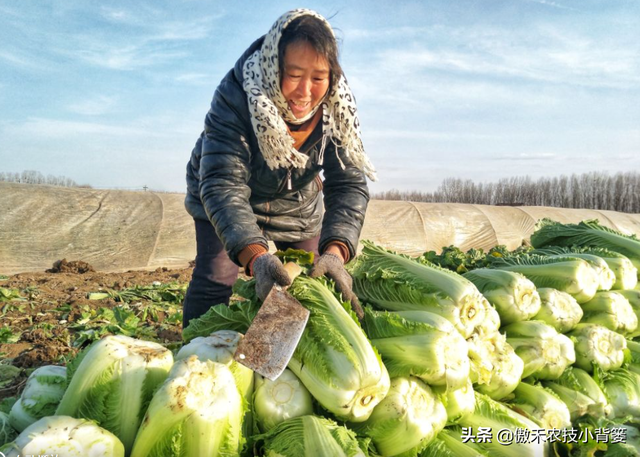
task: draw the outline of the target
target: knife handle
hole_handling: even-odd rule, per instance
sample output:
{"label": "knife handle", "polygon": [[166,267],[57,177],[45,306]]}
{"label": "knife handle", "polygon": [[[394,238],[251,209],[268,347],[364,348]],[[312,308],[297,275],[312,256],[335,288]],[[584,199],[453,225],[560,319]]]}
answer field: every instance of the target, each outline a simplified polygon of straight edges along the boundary
{"label": "knife handle", "polygon": [[290,277],[292,282],[301,274],[302,270],[302,269],[297,263],[293,262],[288,262],[284,264],[285,271],[286,270]]}
{"label": "knife handle", "polygon": [[[288,262],[283,265],[289,276],[291,280],[291,284],[301,273],[302,269],[297,263],[293,262]],[[285,291],[289,286],[281,286],[276,283],[272,286],[278,290]]]}

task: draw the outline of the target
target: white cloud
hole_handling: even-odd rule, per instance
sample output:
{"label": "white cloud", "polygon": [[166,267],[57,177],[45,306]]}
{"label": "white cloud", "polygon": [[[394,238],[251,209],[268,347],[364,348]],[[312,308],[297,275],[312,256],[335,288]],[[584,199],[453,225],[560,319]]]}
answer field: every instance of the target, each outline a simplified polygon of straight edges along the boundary
{"label": "white cloud", "polygon": [[99,15],[108,22],[89,28],[75,28],[71,26],[59,31],[52,23],[45,27],[34,28],[32,22],[26,18],[20,17],[9,24],[18,32],[29,36],[30,40],[12,43],[15,49],[5,47],[0,53],[0,61],[5,60],[15,65],[35,65],[31,62],[44,62],[51,66],[59,67],[60,56],[65,60],[78,61],[94,66],[116,70],[133,70],[171,62],[190,55],[189,42],[204,39],[210,36],[217,21],[223,14],[212,14],[191,19],[173,16],[165,10],[157,10],[142,6],[134,10],[103,7],[96,12],[92,11],[87,14]]}
{"label": "white cloud", "polygon": [[535,152],[531,153],[527,152],[523,152],[521,153],[516,153],[507,155],[503,155],[497,158],[497,160],[516,161],[528,161],[541,160],[547,161],[553,159],[562,159],[558,154],[551,152]]}
{"label": "white cloud", "polygon": [[74,43],[72,47],[63,47],[57,48],[60,52],[72,58],[78,58],[92,65],[118,70],[132,70],[162,64],[189,56],[189,50],[180,47],[180,42],[203,39],[207,37],[211,30],[213,18],[207,17],[192,21],[166,21],[154,22],[152,26],[142,25],[133,30],[124,38],[116,38],[112,40],[99,35],[87,34],[71,36],[70,40]]}
{"label": "white cloud", "polygon": [[116,98],[102,95],[104,96],[99,96],[92,99],[84,100],[71,104],[67,107],[69,111],[78,114],[90,116],[97,116],[105,114],[111,111],[117,102]]}
{"label": "white cloud", "polygon": [[148,131],[133,127],[92,122],[71,121],[36,117],[32,117],[21,123],[5,124],[3,129],[5,134],[15,136],[26,135],[43,139],[59,139],[79,137],[87,135],[94,135],[115,136],[119,137],[128,136],[138,136],[149,135]]}
{"label": "white cloud", "polygon": [[545,0],[525,0],[531,3],[535,3],[543,5],[561,9],[574,11],[578,11],[577,9],[563,5],[559,3],[551,1]]}
{"label": "white cloud", "polygon": [[423,36],[431,32],[433,29],[432,27],[406,26],[401,26],[399,27],[394,27],[375,29],[349,28],[345,30],[345,37],[347,41],[354,40],[371,40],[369,39],[381,40],[397,38],[405,39],[407,38]]}
{"label": "white cloud", "polygon": [[30,138],[31,142],[44,141],[52,139],[67,139],[99,136],[103,139],[113,138],[121,144],[125,144],[129,141],[137,141],[141,139],[148,141],[159,139],[173,139],[177,137],[188,138],[188,143],[195,140],[201,129],[200,112],[185,112],[178,116],[174,113],[159,114],[131,119],[117,123],[111,123],[95,121],[91,122],[81,120],[49,118],[33,116],[22,121],[8,122],[0,122],[0,138],[9,139]]}
{"label": "white cloud", "polygon": [[488,140],[496,138],[496,135],[474,133],[470,132],[463,133],[456,131],[445,132],[441,131],[415,130],[387,129],[375,129],[365,135],[367,140],[377,140],[381,139],[390,140],[396,139],[417,140]]}
{"label": "white cloud", "polygon": [[96,122],[61,120],[33,117],[21,123],[0,122],[0,150],[10,152],[1,165],[8,170],[33,169],[52,174],[68,176],[76,181],[106,188],[123,187],[141,187],[146,184],[154,189],[184,192],[184,170],[199,130],[184,119],[171,119],[169,115],[142,119],[119,125]]}
{"label": "white cloud", "polygon": [[[640,50],[637,45],[619,47],[613,42],[598,42],[593,38],[547,26],[525,32],[485,28],[479,29],[435,28],[421,40],[406,39],[403,46],[379,47],[380,51],[368,53],[366,62],[357,54],[350,55],[344,68],[358,101],[364,131],[366,126],[403,128],[420,132],[426,125],[432,130],[448,125],[451,132],[496,134],[507,131],[525,135],[524,121],[533,126],[544,122],[557,131],[562,123],[573,129],[580,122],[587,125],[602,118],[602,114],[608,110],[629,110],[633,104],[620,105],[616,100],[621,90],[630,91],[624,100],[630,100],[640,92]],[[404,31],[409,36],[415,35],[415,29],[394,29],[399,34]],[[382,137],[373,130],[366,135]],[[535,135],[530,141],[539,141]]]}
{"label": "white cloud", "polygon": [[497,111],[509,109],[518,109],[548,110],[558,105],[563,100],[558,95],[559,89],[545,90],[539,87],[533,88],[529,85],[502,84],[494,81],[487,81],[480,78],[456,78],[424,70],[398,74],[397,68],[380,63],[378,73],[374,79],[366,66],[353,66],[348,70],[350,84],[357,98],[360,109],[377,109],[378,113],[399,112],[406,113],[416,118],[423,118],[427,116],[441,116],[444,112],[471,112],[479,109]]}
{"label": "white cloud", "polygon": [[5,50],[0,50],[0,60],[3,60],[11,64],[16,65],[22,67],[29,67],[34,68],[38,66],[30,59],[24,57],[26,56],[20,56],[13,52]]}
{"label": "white cloud", "polygon": [[102,16],[107,19],[119,23],[130,23],[132,22],[137,23],[136,19],[133,19],[129,12],[121,9],[117,9],[105,6],[101,7]]}
{"label": "white cloud", "polygon": [[138,31],[147,41],[181,41],[201,39],[206,38],[211,31],[213,23],[224,16],[224,13],[212,14],[190,20],[167,19],[165,11],[148,8],[138,8],[134,11],[123,9],[118,9],[102,6],[101,11],[102,16],[109,21],[124,26],[128,26],[130,32]]}
{"label": "white cloud", "polygon": [[179,75],[174,79],[178,82],[180,82],[198,85],[204,84],[211,85],[212,83],[211,79],[213,75],[205,73],[187,73]]}
{"label": "white cloud", "polygon": [[[640,85],[640,46],[623,38],[600,39],[595,35],[586,35],[577,31],[566,30],[558,26],[546,25],[519,31],[510,29],[433,27],[429,30],[409,27],[391,28],[375,34],[395,36],[400,42],[404,34],[404,46],[391,48],[387,46],[381,48],[373,61],[367,61],[368,68],[384,69],[399,80],[406,77],[418,79],[428,72],[448,72],[459,75],[506,78],[526,81],[596,87],[624,89]],[[368,32],[357,29],[355,36],[364,36]],[[418,29],[422,38],[415,39]],[[387,87],[395,86],[384,81]]]}
{"label": "white cloud", "polygon": [[85,42],[85,48],[73,51],[69,50],[60,50],[63,54],[80,59],[92,65],[117,70],[132,70],[157,65],[187,56],[186,52],[178,51],[166,51],[161,48],[155,48],[147,46],[144,44],[134,44],[120,47],[120,46],[107,44],[103,42],[95,42],[91,43]]}
{"label": "white cloud", "polygon": [[161,23],[154,27],[154,33],[148,37],[149,41],[178,41],[197,40],[207,38],[212,30],[212,22],[218,18],[211,17],[207,17],[191,21],[170,21]]}
{"label": "white cloud", "polygon": [[632,50],[569,48],[559,46],[551,49],[530,49],[526,48],[496,49],[485,49],[483,53],[469,52],[465,53],[451,50],[437,51],[423,49],[383,51],[380,55],[381,65],[390,68],[403,75],[421,73],[428,71],[445,71],[472,76],[482,76],[521,79],[519,80],[597,87],[626,89],[640,84],[640,62]]}
{"label": "white cloud", "polygon": [[4,16],[11,16],[15,18],[23,17],[22,16],[22,14],[16,9],[12,8],[8,5],[0,4],[0,13]]}

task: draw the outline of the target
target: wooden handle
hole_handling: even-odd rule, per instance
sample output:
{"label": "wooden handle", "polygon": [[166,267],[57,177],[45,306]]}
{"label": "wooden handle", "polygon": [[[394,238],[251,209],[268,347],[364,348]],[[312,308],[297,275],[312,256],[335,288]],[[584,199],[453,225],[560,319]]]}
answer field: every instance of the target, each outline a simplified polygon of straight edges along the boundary
{"label": "wooden handle", "polygon": [[292,282],[299,276],[302,271],[302,269],[297,263],[293,262],[288,262],[284,264],[284,268],[285,268],[290,277]]}

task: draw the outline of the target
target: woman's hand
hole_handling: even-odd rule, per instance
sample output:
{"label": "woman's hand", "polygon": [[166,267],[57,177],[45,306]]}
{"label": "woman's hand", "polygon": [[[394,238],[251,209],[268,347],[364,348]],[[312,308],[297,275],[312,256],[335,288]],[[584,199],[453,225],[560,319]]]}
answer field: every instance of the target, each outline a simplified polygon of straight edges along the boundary
{"label": "woman's hand", "polygon": [[357,297],[352,289],[353,280],[344,267],[343,259],[337,254],[327,252],[320,256],[310,273],[311,278],[316,278],[324,275],[333,280],[336,286],[336,290],[342,294],[343,299],[350,301],[353,309],[360,321],[364,318],[364,313]]}
{"label": "woman's hand", "polygon": [[264,301],[275,284],[282,286],[289,286],[292,282],[290,277],[279,258],[269,253],[266,253],[259,256],[254,260],[252,268],[255,281],[255,290],[260,300]]}

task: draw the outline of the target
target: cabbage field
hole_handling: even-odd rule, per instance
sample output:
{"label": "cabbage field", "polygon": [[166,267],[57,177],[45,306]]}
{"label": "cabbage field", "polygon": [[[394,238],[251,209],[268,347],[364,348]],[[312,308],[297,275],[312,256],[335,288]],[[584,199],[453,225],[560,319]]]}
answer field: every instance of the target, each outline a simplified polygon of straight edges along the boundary
{"label": "cabbage field", "polygon": [[[63,261],[48,273],[28,273],[0,279],[0,353],[0,451],[7,456],[50,454],[69,456],[399,456],[405,457],[470,456],[640,456],[640,285],[640,239],[603,227],[595,220],[570,225],[541,219],[528,244],[510,252],[504,246],[464,252],[453,246],[411,257],[364,240],[362,252],[347,266],[366,314],[361,322],[327,279],[300,275],[288,290],[311,312],[305,331],[285,373],[271,382],[234,361],[232,355],[260,306],[251,278],[238,279],[230,306],[216,305],[185,329],[181,329],[181,305],[191,269],[104,275]],[[305,252],[287,251],[281,258],[299,263],[305,273],[312,266]]]}

